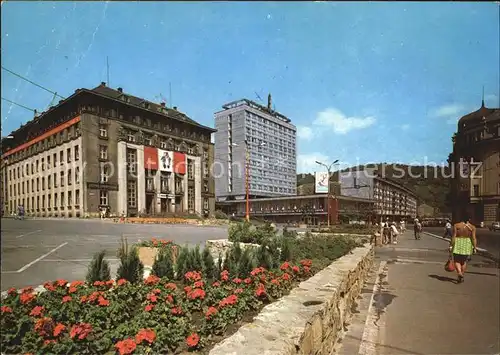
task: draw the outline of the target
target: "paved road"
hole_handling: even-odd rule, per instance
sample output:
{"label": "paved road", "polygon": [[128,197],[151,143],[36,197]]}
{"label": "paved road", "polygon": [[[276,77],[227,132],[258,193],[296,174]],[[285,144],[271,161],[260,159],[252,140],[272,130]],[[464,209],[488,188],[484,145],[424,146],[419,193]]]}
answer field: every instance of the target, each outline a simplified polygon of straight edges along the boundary
{"label": "paved road", "polygon": [[80,280],[85,278],[87,267],[93,255],[101,250],[105,250],[114,274],[118,265],[116,257],[116,252],[119,247],[122,236],[128,240],[129,244],[154,237],[172,240],[179,244],[202,244],[209,239],[227,238],[227,227],[203,227],[180,225],[155,225],[117,224],[109,221],[91,220],[25,220],[1,219],[1,290],[3,291],[11,287],[37,286],[48,280],[54,280],[60,278],[68,280]]}
{"label": "paved road", "polygon": [[378,248],[372,275],[362,290],[362,296],[338,354],[346,355],[357,354],[375,355],[388,354],[498,354],[500,350],[500,278],[499,269],[491,261],[475,255],[470,263],[464,284],[455,284],[456,274],[444,271],[444,264],[447,259],[447,242],[425,235],[418,241],[414,240],[409,232],[401,238],[400,244]]}
{"label": "paved road", "polygon": [[[495,232],[491,231],[486,228],[478,228],[476,234],[478,242],[478,247],[488,250],[492,254],[499,258],[500,258],[500,231]],[[444,232],[444,227],[424,227],[424,231],[442,236],[443,236]]]}

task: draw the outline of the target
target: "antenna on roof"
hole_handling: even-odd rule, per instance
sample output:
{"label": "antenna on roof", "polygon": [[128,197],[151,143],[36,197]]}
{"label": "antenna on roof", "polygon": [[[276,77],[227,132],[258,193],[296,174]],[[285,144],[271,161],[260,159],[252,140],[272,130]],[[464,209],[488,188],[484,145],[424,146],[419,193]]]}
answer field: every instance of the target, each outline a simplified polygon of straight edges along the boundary
{"label": "antenna on roof", "polygon": [[109,71],[109,58],[107,55],[106,59],[107,69],[107,86],[110,87]]}
{"label": "antenna on roof", "polygon": [[483,84],[482,91],[482,106],[480,107],[485,107],[484,98],[484,86]]}
{"label": "antenna on roof", "polygon": [[262,102],[264,101],[262,99],[257,92],[255,92],[255,94],[258,100]]}

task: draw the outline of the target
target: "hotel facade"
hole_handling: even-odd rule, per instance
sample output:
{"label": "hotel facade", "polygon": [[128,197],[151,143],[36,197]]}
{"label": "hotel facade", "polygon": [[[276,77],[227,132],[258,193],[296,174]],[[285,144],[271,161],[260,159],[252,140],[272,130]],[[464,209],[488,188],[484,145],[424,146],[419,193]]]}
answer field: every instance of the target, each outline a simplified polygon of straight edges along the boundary
{"label": "hotel facade", "polygon": [[214,151],[211,136],[213,129],[199,124],[174,108],[167,108],[165,103],[158,104],[124,93],[121,87],[115,90],[103,84],[93,89],[77,89],[75,93],[10,134],[9,139],[2,140],[2,194],[3,210],[7,213],[16,212],[19,205],[24,206],[27,215],[45,217],[73,217],[96,216],[102,208],[108,209],[111,214],[132,216],[143,215],[166,215],[194,213],[208,215],[213,213],[215,204],[214,181],[210,169],[213,163]]}

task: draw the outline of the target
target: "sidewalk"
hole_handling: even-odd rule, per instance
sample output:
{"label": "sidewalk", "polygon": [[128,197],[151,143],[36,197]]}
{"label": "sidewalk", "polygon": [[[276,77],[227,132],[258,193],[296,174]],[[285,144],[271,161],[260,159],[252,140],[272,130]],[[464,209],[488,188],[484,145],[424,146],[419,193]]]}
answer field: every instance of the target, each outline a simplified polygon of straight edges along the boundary
{"label": "sidewalk", "polygon": [[347,328],[347,333],[337,353],[345,355],[360,354],[500,354],[500,279],[498,266],[488,259],[475,255],[469,264],[464,284],[456,284],[456,274],[445,272],[444,267],[448,254],[447,250],[448,242],[422,234],[422,240],[414,240],[412,233],[408,232],[400,238],[399,244],[377,248],[375,264],[372,275],[363,288],[356,312]]}

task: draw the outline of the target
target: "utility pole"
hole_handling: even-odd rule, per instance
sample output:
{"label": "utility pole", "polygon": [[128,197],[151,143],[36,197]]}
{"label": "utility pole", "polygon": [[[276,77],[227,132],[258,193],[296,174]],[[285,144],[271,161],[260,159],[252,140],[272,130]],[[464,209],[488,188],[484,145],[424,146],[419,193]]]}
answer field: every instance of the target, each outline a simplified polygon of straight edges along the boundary
{"label": "utility pole", "polygon": [[327,170],[328,176],[328,180],[327,185],[328,183],[327,194],[327,203],[328,207],[327,212],[327,224],[329,228],[330,226],[330,220],[331,208],[330,204],[331,188],[330,177],[331,179],[331,170],[334,164],[338,163],[338,159],[334,161],[329,165],[327,165],[321,162],[317,161],[315,162],[319,165],[324,166]]}

